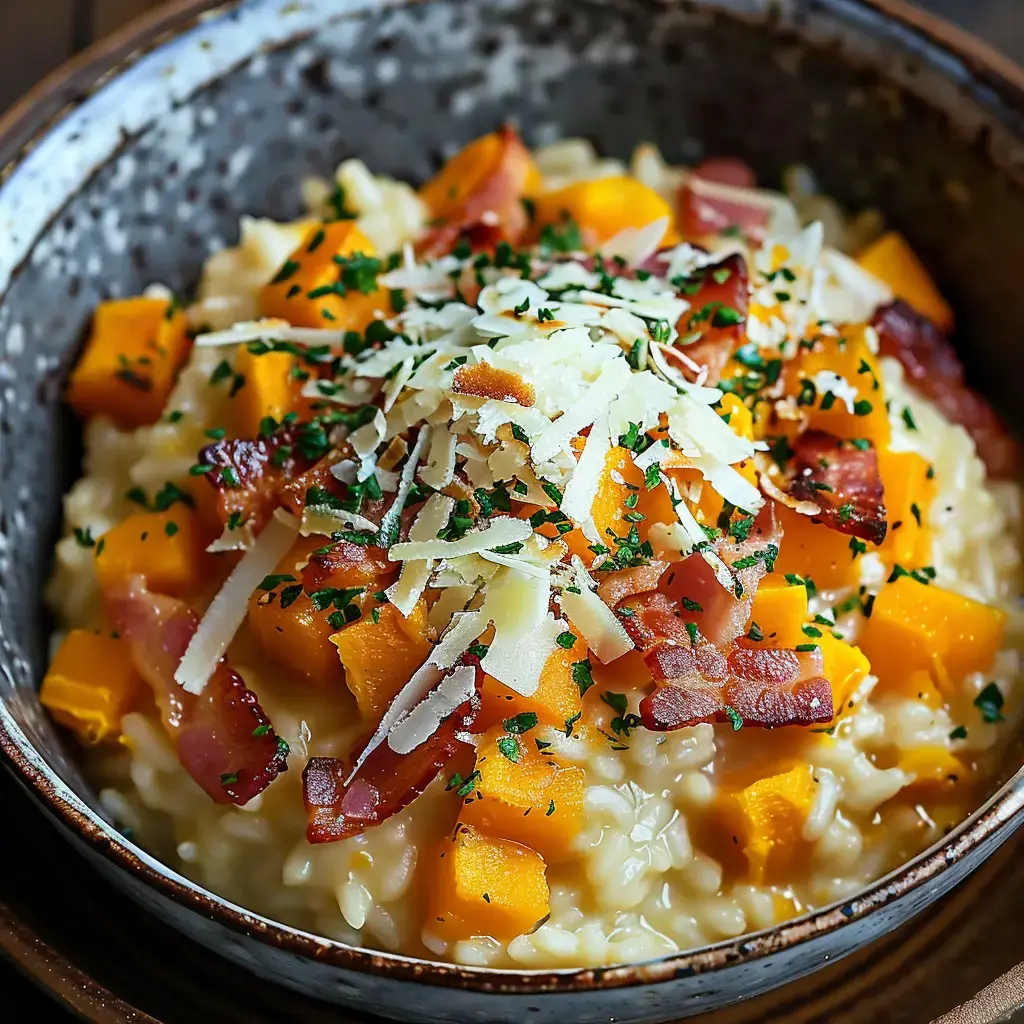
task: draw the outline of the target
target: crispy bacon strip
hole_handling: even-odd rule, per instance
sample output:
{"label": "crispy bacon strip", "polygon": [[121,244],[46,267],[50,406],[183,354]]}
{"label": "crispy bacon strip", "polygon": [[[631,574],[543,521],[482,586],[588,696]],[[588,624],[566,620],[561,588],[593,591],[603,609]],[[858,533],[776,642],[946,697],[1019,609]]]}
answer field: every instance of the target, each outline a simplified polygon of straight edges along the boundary
{"label": "crispy bacon strip", "polygon": [[697,240],[735,228],[752,240],[762,241],[768,220],[768,213],[763,205],[744,201],[742,195],[721,196],[710,190],[701,188],[702,182],[715,183],[741,189],[752,189],[757,185],[753,170],[741,160],[730,158],[713,158],[700,163],[680,189],[677,202],[679,225],[684,237]]}
{"label": "crispy bacon strip", "polygon": [[601,575],[597,591],[599,598],[613,610],[624,600],[635,595],[654,591],[669,563],[653,559],[646,564],[614,571]]}
{"label": "crispy bacon strip", "polygon": [[[407,754],[397,754],[385,741],[371,753],[349,785],[344,785],[351,768],[351,762],[331,757],[310,757],[303,772],[303,789],[307,815],[307,841],[313,844],[333,842],[351,837],[381,823],[401,810],[425,790],[437,775],[460,753],[472,750],[472,746],[458,737],[471,727],[479,709],[479,699],[474,697],[457,708],[426,741]],[[477,670],[477,688],[483,684],[478,658],[464,656],[463,663],[475,663]],[[351,753],[354,760],[361,747]]]}
{"label": "crispy bacon strip", "polygon": [[884,541],[887,529],[883,484],[880,475],[876,450],[866,441],[859,447],[823,431],[809,430],[799,435],[792,443],[793,455],[787,468],[790,475],[788,491],[796,500],[815,502],[821,510],[816,518],[836,531],[852,535],[879,545]]}
{"label": "crispy bacon strip", "polygon": [[741,719],[744,725],[773,728],[789,725],[809,725],[831,721],[834,712],[831,685],[822,675],[822,658],[819,648],[809,652],[764,648],[748,649],[733,645],[725,655],[711,644],[701,643],[695,646],[660,645],[648,653],[644,661],[660,685],[640,702],[640,715],[646,729],[668,731],[705,722]]}
{"label": "crispy bacon strip", "polygon": [[707,368],[707,384],[717,384],[731,356],[746,340],[745,326],[749,303],[749,279],[745,260],[738,254],[733,254],[720,262],[701,271],[700,287],[690,295],[689,289],[684,289],[691,307],[681,318],[676,328],[682,339],[700,336],[681,346],[682,353],[696,363]]}
{"label": "crispy bacon strip", "polygon": [[492,251],[501,240],[515,246],[520,243],[528,227],[528,217],[521,203],[531,166],[531,156],[513,128],[505,126],[499,131],[503,149],[495,168],[466,198],[458,212],[426,235],[417,245],[418,255],[425,257],[437,257],[451,252],[460,239],[467,239],[474,251]]}
{"label": "crispy bacon strip", "polygon": [[[204,475],[216,493],[215,507],[219,520],[225,525],[236,512],[241,522],[250,524],[257,533],[262,528],[279,505],[288,482],[310,468],[311,462],[302,458],[300,446],[296,445],[296,428],[289,427],[278,431],[269,438],[243,439],[225,439],[205,447],[199,454],[199,464],[215,467]],[[291,510],[301,512],[301,504]]]}
{"label": "crispy bacon strip", "polygon": [[878,333],[881,354],[895,358],[901,363],[909,381],[922,393],[933,401],[952,422],[960,423],[971,435],[990,475],[997,478],[1014,476],[1021,464],[1021,447],[986,399],[966,384],[963,365],[944,332],[902,300],[897,300],[876,310],[872,325]]}
{"label": "crispy bacon strip", "polygon": [[222,661],[200,695],[188,694],[174,679],[174,673],[199,623],[196,614],[180,600],[149,592],[144,577],[133,576],[103,594],[111,621],[129,644],[136,669],[151,687],[165,727],[175,744],[182,766],[216,803],[244,804],[265,789],[287,766],[287,745],[279,739],[255,696],[235,671]]}

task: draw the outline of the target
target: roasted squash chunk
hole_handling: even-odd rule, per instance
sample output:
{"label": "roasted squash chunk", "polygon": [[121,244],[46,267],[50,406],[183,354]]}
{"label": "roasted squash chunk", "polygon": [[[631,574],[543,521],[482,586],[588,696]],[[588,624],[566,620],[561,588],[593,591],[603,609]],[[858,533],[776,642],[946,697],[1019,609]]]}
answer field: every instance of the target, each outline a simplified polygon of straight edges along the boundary
{"label": "roasted squash chunk", "polygon": [[535,713],[540,724],[563,728],[566,723],[582,710],[582,700],[578,685],[572,677],[572,665],[585,657],[584,642],[579,638],[573,648],[568,650],[559,648],[550,655],[543,668],[537,690],[530,697],[525,697],[489,676],[485,676],[482,694],[482,705],[478,720],[483,725],[490,726],[523,713]]}
{"label": "roasted squash chunk", "polygon": [[741,834],[740,839],[748,860],[750,879],[754,884],[762,884],[790,876],[802,857],[806,856],[808,845],[802,836],[802,831],[813,804],[817,788],[811,765],[800,765],[784,773],[759,780],[740,791],[735,797],[739,815]]}
{"label": "roasted squash chunk", "polygon": [[83,353],[70,376],[67,395],[68,402],[79,416],[87,418],[102,414],[109,416],[120,429],[131,429],[156,422],[161,416],[179,369],[187,357],[189,348],[185,315],[165,299],[139,297],[101,303],[96,309],[90,335]]}
{"label": "roasted squash chunk", "polygon": [[544,860],[538,853],[512,841],[484,836],[468,825],[460,824],[456,828],[453,838],[444,842],[437,853],[430,887],[428,929],[451,942],[478,936],[489,936],[504,942],[531,930],[549,913],[549,891]]}
{"label": "roasted squash chunk", "polygon": [[280,423],[289,412],[298,412],[303,420],[311,414],[309,403],[301,398],[302,383],[292,372],[296,365],[296,358],[288,352],[258,352],[242,345],[235,356],[234,370],[245,381],[230,402],[233,431],[236,437],[253,438],[259,436],[262,420],[268,416]]}
{"label": "roasted squash chunk", "polygon": [[802,345],[784,373],[785,391],[809,417],[809,427],[846,439],[869,439],[878,449],[888,444],[890,433],[885,395],[878,360],[868,344],[866,326],[844,326],[837,337],[821,336],[809,346]]}
{"label": "roasted squash chunk", "polygon": [[930,509],[937,489],[930,463],[915,452],[896,452],[882,448],[877,453],[879,469],[883,484],[888,526],[886,538],[878,552],[889,565],[898,564],[908,568],[917,568],[930,563],[931,539],[929,524]]}
{"label": "roasted squash chunk", "polygon": [[[471,142],[446,162],[439,172],[420,189],[420,197],[428,207],[434,221],[448,221],[459,213],[467,200],[497,169],[504,153],[506,144],[501,135],[495,132],[483,136]],[[540,190],[542,182],[541,176],[531,158],[524,191],[527,196],[533,195]]]}
{"label": "roasted squash chunk", "polygon": [[344,670],[346,683],[356,699],[360,712],[366,720],[378,721],[391,701],[429,655],[432,648],[427,638],[426,606],[422,599],[407,619],[392,604],[379,605],[376,622],[372,615],[366,615],[331,636]]}
{"label": "roasted squash chunk", "polygon": [[657,192],[632,177],[614,176],[581,181],[557,190],[540,194],[535,199],[535,228],[559,224],[567,217],[572,219],[579,228],[584,245],[599,246],[626,228],[642,228],[662,218],[666,218],[666,228],[661,245],[677,244],[680,239],[675,227],[672,208]]}
{"label": "roasted squash chunk", "polygon": [[143,684],[134,667],[127,642],[107,635],[102,635],[83,630],[71,630],[63,641],[44,678],[39,699],[56,720],[74,731],[83,742],[91,744],[117,739],[120,735],[120,719],[133,708],[143,689]]}
{"label": "roasted squash chunk", "polygon": [[931,584],[923,584],[905,574],[886,584],[878,595],[859,642],[871,663],[872,669],[883,684],[914,671],[931,669],[936,658],[941,662],[950,682],[955,685],[969,673],[988,669],[1000,647],[1006,621],[1006,612]]}
{"label": "roasted squash chunk", "polygon": [[832,688],[834,709],[837,716],[843,711],[854,692],[871,670],[870,663],[858,647],[831,635],[827,627],[821,627],[822,636],[814,640],[822,651],[823,671]]}
{"label": "roasted squash chunk", "polygon": [[954,323],[953,311],[932,280],[928,272],[905,238],[898,232],[890,231],[884,234],[859,254],[857,261],[862,267],[889,286],[896,298],[900,298],[945,331],[951,330]]}
{"label": "roasted squash chunk", "polygon": [[791,583],[780,573],[769,573],[759,584],[752,604],[751,623],[757,625],[763,645],[778,648],[793,648],[808,641],[802,630],[808,616],[808,603],[806,586]]}
{"label": "roasted squash chunk", "polygon": [[779,554],[775,564],[777,572],[783,575],[793,574],[812,579],[819,589],[835,589],[857,585],[860,577],[859,556],[851,547],[851,538],[824,524],[778,503],[775,510],[784,532]]}
{"label": "roasted squash chunk", "polygon": [[903,751],[897,765],[901,770],[916,776],[906,789],[913,790],[929,789],[934,790],[950,789],[960,783],[968,783],[972,774],[971,768],[945,747],[938,744],[930,744]]}
{"label": "roasted squash chunk", "polygon": [[95,567],[100,586],[105,589],[129,576],[138,574],[146,577],[149,588],[156,592],[174,596],[182,596],[199,590],[204,585],[204,570],[210,562],[206,556],[196,513],[183,504],[177,504],[163,512],[143,512],[132,514],[106,532],[96,546]]}
{"label": "roasted squash chunk", "polygon": [[271,282],[264,287],[260,296],[261,316],[284,319],[294,326],[340,330],[363,331],[371,321],[391,312],[387,293],[376,288],[376,273],[381,267],[371,243],[352,221],[347,220],[317,225],[285,262]]}
{"label": "roasted squash chunk", "polygon": [[584,771],[577,766],[564,766],[537,751],[528,736],[517,736],[500,727],[490,730],[479,742],[475,769],[479,773],[474,790],[466,797],[460,819],[486,835],[513,840],[538,851],[549,864],[572,856],[571,843],[582,827],[583,813]]}

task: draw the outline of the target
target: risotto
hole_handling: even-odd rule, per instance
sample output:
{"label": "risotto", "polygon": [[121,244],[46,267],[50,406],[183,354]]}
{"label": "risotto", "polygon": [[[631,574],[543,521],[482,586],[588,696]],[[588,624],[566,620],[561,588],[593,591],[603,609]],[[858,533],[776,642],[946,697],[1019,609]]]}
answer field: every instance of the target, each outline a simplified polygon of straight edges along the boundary
{"label": "risotto", "polygon": [[68,494],[49,599],[60,623],[41,701],[78,739],[103,805],[124,832],[209,889],[267,916],[349,943],[469,964],[555,968],[642,960],[756,930],[852,894],[938,839],[982,800],[1021,711],[1017,448],[983,398],[968,388],[948,338],[954,316],[907,243],[870,212],[851,219],[792,171],[786,195],[757,188],[748,167],[728,158],[677,168],[643,145],[626,166],[574,139],[531,153],[508,127],[469,144],[419,191],[346,160],[331,181],[299,182],[309,216],[293,224],[243,217],[239,245],[211,256],[190,304],[156,284],[139,297],[102,303],[67,393],[85,425],[85,472]]}

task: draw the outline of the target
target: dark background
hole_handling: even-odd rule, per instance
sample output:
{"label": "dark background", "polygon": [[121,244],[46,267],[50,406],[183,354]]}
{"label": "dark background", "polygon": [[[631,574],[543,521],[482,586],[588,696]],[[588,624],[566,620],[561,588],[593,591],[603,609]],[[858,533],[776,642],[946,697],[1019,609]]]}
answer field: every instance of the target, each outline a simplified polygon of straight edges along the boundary
{"label": "dark background", "polygon": [[[91,42],[117,29],[132,17],[159,4],[152,0],[0,0],[0,110],[4,110],[44,75]],[[1024,62],[1024,0],[919,0],[919,6],[961,23],[1016,60]],[[18,971],[0,960],[0,1020],[65,1023],[73,1019],[25,980]],[[46,899],[45,891],[41,890],[39,899]],[[34,813],[26,804],[26,813]],[[54,833],[52,842],[59,841]]]}

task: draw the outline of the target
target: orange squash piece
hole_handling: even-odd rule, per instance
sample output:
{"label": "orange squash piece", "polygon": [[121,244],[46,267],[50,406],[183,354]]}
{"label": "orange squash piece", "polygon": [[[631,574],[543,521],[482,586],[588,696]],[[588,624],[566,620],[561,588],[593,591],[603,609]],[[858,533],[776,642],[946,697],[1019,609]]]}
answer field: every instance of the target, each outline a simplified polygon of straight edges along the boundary
{"label": "orange squash piece", "polygon": [[889,286],[895,296],[905,301],[918,312],[929,319],[944,331],[950,331],[954,325],[953,311],[938,289],[925,267],[907,241],[898,231],[888,231],[859,254],[857,261],[863,268]]}
{"label": "orange squash piece", "polygon": [[777,648],[793,648],[798,644],[808,642],[801,629],[808,617],[807,589],[803,586],[790,584],[780,573],[770,573],[760,582],[753,601],[750,621],[757,624],[763,636],[762,645]]}
{"label": "orange squash piece", "polygon": [[[867,343],[867,328],[863,325],[842,327],[838,337],[823,337],[818,339],[811,348],[801,347],[784,372],[784,389],[809,415],[809,426],[843,438],[867,438],[879,449],[888,444],[890,433],[885,394],[877,357],[871,351]],[[830,371],[845,379],[857,392],[853,413],[838,396],[830,400],[814,386],[813,399],[811,389],[816,375],[822,371]]]}
{"label": "orange squash piece", "polygon": [[878,550],[887,565],[899,564],[907,568],[916,568],[929,564],[931,553],[931,534],[928,521],[930,509],[938,487],[926,459],[914,452],[895,452],[883,447],[877,454],[880,474],[883,484],[888,526],[886,539]]}
{"label": "orange squash piece", "polygon": [[540,724],[563,728],[564,723],[582,711],[582,700],[578,685],[572,677],[572,664],[586,657],[586,643],[579,637],[571,650],[557,648],[548,658],[541,673],[538,689],[529,697],[521,695],[490,676],[485,676],[481,697],[483,702],[477,719],[482,726],[490,727],[524,712],[536,713]]}
{"label": "orange squash piece", "polygon": [[486,835],[515,841],[536,850],[551,864],[572,857],[571,843],[583,827],[584,770],[575,766],[561,766],[553,759],[539,752],[528,736],[511,735],[499,727],[490,731],[479,740],[475,769],[480,773],[475,788],[465,799],[460,819]]}
{"label": "orange squash piece", "polygon": [[330,640],[335,646],[345,673],[346,684],[355,697],[361,714],[367,720],[378,721],[390,702],[430,654],[432,646],[427,639],[426,603],[421,600],[407,619],[390,603],[379,606],[378,622],[369,613],[331,636]]}
{"label": "orange squash piece", "polygon": [[883,587],[876,599],[859,644],[871,662],[873,672],[885,683],[914,671],[931,669],[935,658],[940,661],[948,674],[936,680],[942,688],[943,683],[955,685],[968,674],[988,669],[1001,645],[1006,619],[1006,612],[931,584],[922,584],[908,576],[901,576]]}
{"label": "orange squash piece", "polygon": [[599,246],[626,228],[642,228],[661,218],[668,219],[661,246],[678,244],[680,237],[674,226],[674,214],[670,205],[655,191],[633,177],[615,176],[580,181],[557,190],[543,193],[535,197],[534,227],[540,229],[547,225],[558,225],[567,215],[577,224],[584,240],[590,246]]}
{"label": "orange squash piece", "polygon": [[150,590],[173,596],[183,596],[199,590],[204,584],[204,571],[209,564],[196,514],[184,504],[176,504],[166,511],[134,513],[107,531],[95,547],[95,569],[101,588],[106,589],[129,576],[137,574],[145,576]]}
{"label": "orange squash piece", "polygon": [[310,415],[309,402],[301,398],[302,382],[291,373],[296,365],[295,356],[285,352],[253,353],[247,346],[240,346],[234,358],[234,370],[244,378],[244,383],[231,400],[231,413],[234,435],[243,438],[255,438],[259,435],[261,422],[267,416],[280,423],[290,411],[300,412],[300,420]]}
{"label": "orange squash piece", "polygon": [[778,503],[774,508],[784,531],[775,568],[780,575],[795,574],[805,578],[810,577],[820,590],[833,589],[857,585],[859,580],[859,563],[850,546],[850,537]]}
{"label": "orange squash piece", "polygon": [[489,936],[503,942],[530,931],[549,913],[549,891],[544,860],[538,853],[512,841],[484,836],[468,825],[459,824],[452,839],[442,844],[431,867],[433,876],[429,888],[427,929],[448,941],[453,942],[477,936]]}
{"label": "orange squash piece", "polygon": [[187,357],[190,345],[185,314],[165,299],[139,297],[100,303],[95,312],[91,332],[83,352],[70,376],[67,393],[67,401],[79,416],[87,418],[102,414],[110,417],[120,429],[131,429],[156,422],[162,414],[179,369]]}
{"label": "orange squash piece", "polygon": [[750,880],[753,884],[763,884],[789,877],[807,853],[808,845],[802,837],[803,828],[814,801],[817,787],[811,765],[800,765],[786,772],[757,781],[737,793],[735,798],[740,817],[741,841],[748,860]]}
{"label": "orange squash piece", "polygon": [[[445,163],[439,172],[420,189],[419,195],[430,210],[432,221],[448,221],[461,210],[468,197],[472,195],[484,181],[493,175],[504,152],[505,143],[499,133],[490,133],[471,142]],[[531,158],[524,192],[528,197],[537,194],[543,182],[540,173]]]}
{"label": "orange squash piece", "polygon": [[855,691],[871,670],[871,665],[860,648],[833,636],[829,631],[827,626],[821,626],[822,637],[810,640],[818,645],[822,653],[824,677],[831,683],[835,715],[839,716],[847,707],[848,702]]}
{"label": "orange squash piece", "polygon": [[929,671],[919,669],[898,677],[889,677],[884,680],[880,680],[873,694],[879,697],[892,696],[921,701],[935,709],[942,707],[944,700]]}
{"label": "orange squash piece", "polygon": [[128,645],[124,640],[83,630],[71,630],[63,641],[44,678],[39,699],[55,720],[73,730],[83,743],[94,744],[117,739],[121,735],[120,719],[133,708],[143,689],[143,683],[133,665]]}
{"label": "orange squash piece", "polygon": [[952,788],[958,784],[968,782],[972,773],[972,769],[945,747],[938,744],[930,744],[903,751],[897,763],[898,767],[909,774],[913,774],[915,778],[903,792],[927,789],[932,791]]}
{"label": "orange squash piece", "polygon": [[366,292],[350,280],[352,269],[362,257],[375,257],[374,247],[352,220],[317,224],[285,262],[272,280],[260,293],[260,312],[263,317],[282,318],[294,326],[362,332],[379,314],[390,315],[390,305],[386,291],[376,289]]}

